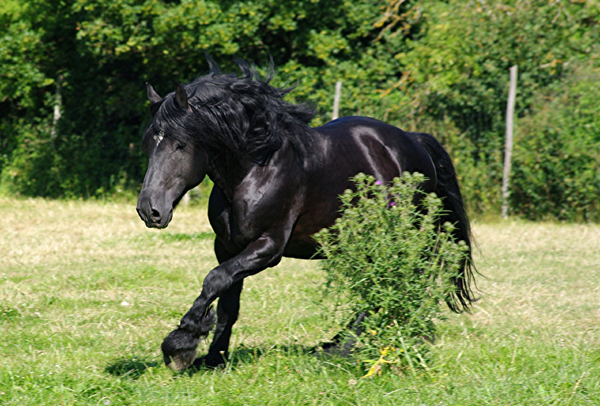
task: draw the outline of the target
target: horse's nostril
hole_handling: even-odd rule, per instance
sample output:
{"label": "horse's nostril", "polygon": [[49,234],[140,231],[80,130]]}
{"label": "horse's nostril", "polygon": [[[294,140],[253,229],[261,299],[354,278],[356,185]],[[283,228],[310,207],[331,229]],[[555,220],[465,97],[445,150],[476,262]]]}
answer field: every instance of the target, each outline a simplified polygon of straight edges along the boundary
{"label": "horse's nostril", "polygon": [[152,217],[155,219],[160,219],[160,215],[159,211],[158,211],[154,209],[152,209],[151,212]]}

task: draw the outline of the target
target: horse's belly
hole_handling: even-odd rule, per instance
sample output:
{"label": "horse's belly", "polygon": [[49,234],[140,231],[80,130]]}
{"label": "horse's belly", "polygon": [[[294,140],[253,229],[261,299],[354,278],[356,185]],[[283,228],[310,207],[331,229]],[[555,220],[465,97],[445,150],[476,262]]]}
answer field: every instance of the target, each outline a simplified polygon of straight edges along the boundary
{"label": "horse's belly", "polygon": [[284,250],[284,256],[286,257],[302,259],[321,259],[321,257],[317,256],[317,246],[316,242],[310,243],[303,241],[298,240],[290,239]]}

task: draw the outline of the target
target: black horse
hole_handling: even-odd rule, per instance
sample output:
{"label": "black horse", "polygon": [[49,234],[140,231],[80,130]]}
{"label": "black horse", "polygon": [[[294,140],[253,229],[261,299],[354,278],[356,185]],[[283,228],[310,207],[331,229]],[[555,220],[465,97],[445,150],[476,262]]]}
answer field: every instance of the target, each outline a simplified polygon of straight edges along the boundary
{"label": "black horse", "polygon": [[[183,370],[194,362],[199,339],[207,335],[216,320],[210,304],[218,298],[216,327],[213,340],[204,362],[210,367],[224,363],[233,325],[238,317],[240,299],[244,278],[278,264],[283,256],[306,259],[314,258],[318,247],[311,236],[323,228],[331,226],[339,215],[339,195],[352,186],[349,178],[361,172],[375,176],[381,182],[389,182],[406,171],[423,173],[427,179],[420,187],[443,198],[446,221],[456,224],[455,237],[470,246],[470,227],[450,157],[432,135],[406,132],[375,119],[363,117],[343,117],[316,129],[308,126],[314,115],[313,109],[305,104],[295,105],[282,100],[291,89],[271,87],[272,65],[266,80],[259,79],[255,69],[243,61],[237,61],[243,75],[221,74],[216,63],[209,57],[210,73],[162,98],[147,84],[153,119],[144,133],[143,146],[149,155],[149,164],[136,209],[147,227],[164,228],[169,224],[175,207],[187,191],[198,185],[207,174],[215,184],[209,202],[208,216],[216,235],[214,248],[219,265],[206,275],[200,295],[182,319],[178,328],[169,334],[161,345],[165,363],[174,370]],[[447,301],[453,311],[467,310],[473,298],[470,286],[473,275],[470,257],[465,263],[460,277],[455,280],[456,289]]]}

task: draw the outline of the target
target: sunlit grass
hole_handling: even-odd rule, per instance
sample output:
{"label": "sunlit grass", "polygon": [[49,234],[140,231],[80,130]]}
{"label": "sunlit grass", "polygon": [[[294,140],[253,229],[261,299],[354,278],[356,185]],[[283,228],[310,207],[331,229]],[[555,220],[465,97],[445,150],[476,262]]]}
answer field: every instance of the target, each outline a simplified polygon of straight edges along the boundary
{"label": "sunlit grass", "polygon": [[528,405],[551,404],[596,405],[600,396],[600,229],[595,225],[534,224],[515,221],[474,225],[481,252],[478,256],[480,297],[471,315],[452,315],[440,325],[429,371],[420,371],[417,376],[384,375],[362,380],[363,372],[347,360],[316,358],[309,349],[331,338],[335,332],[327,301],[321,302],[322,274],[316,262],[285,259],[281,265],[248,279],[242,297],[242,311],[232,341],[232,360],[224,370],[175,375],[161,364],[160,341],[177,323],[199,293],[204,276],[216,264],[205,208],[179,208],[167,230],[148,230],[138,218],[133,204],[2,199],[0,204],[0,405],[92,405],[303,404]]}

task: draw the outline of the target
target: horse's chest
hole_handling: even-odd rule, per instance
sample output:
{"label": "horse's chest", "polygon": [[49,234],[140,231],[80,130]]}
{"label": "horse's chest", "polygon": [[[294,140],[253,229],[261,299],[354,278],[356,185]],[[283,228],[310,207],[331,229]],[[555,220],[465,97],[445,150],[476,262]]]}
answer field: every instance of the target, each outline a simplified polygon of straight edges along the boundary
{"label": "horse's chest", "polygon": [[[212,193],[209,208],[209,220],[214,231],[217,236],[226,246],[229,252],[242,251],[248,243],[260,236],[261,215],[253,206],[252,201],[242,200],[237,201],[233,204],[229,203],[220,192]],[[265,213],[261,214],[264,218]]]}

